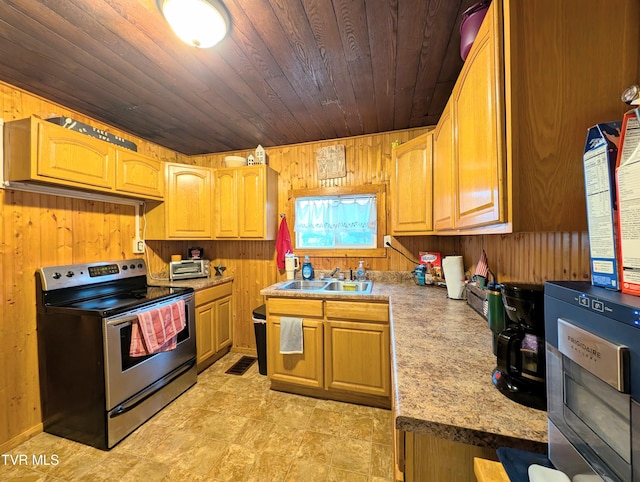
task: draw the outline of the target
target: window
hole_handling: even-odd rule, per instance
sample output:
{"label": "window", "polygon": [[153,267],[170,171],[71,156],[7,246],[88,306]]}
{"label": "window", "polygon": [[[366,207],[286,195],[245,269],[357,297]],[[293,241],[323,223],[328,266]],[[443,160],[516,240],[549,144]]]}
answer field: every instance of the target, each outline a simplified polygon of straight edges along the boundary
{"label": "window", "polygon": [[367,249],[375,248],[377,239],[377,203],[375,194],[356,195],[303,197],[295,199],[295,234],[297,247],[307,249],[323,249],[330,248]]}
{"label": "window", "polygon": [[294,219],[292,240],[295,249],[305,250],[317,256],[328,257],[385,257],[385,251],[382,245],[383,236],[386,232],[386,201],[385,184],[371,184],[352,187],[333,187],[298,189],[289,192]]}

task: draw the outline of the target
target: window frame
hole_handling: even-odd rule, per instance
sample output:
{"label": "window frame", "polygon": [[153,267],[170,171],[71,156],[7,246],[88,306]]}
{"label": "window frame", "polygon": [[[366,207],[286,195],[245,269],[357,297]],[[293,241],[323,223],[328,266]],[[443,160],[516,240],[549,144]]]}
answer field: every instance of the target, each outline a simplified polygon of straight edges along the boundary
{"label": "window frame", "polygon": [[[379,247],[366,249],[360,248],[353,249],[339,248],[315,249],[309,251],[309,256],[328,258],[361,257],[366,258],[379,257],[381,258],[386,256],[386,251],[383,245],[384,235],[387,234],[387,226],[386,219],[387,215],[386,200],[386,185],[382,184],[372,184],[360,186],[348,186],[313,188],[290,190],[288,195],[290,202],[290,211],[289,216],[292,221],[289,225],[292,230],[295,226],[295,200],[298,198],[322,196],[345,196],[363,194],[376,194],[377,227],[376,244]],[[294,232],[291,237],[293,250],[297,250],[296,241],[297,237]]]}

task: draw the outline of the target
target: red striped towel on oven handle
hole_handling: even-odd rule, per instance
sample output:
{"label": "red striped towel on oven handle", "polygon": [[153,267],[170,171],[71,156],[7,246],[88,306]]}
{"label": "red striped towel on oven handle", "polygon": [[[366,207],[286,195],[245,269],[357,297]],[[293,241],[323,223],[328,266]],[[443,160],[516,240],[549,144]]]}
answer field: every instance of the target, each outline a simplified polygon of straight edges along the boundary
{"label": "red striped towel on oven handle", "polygon": [[129,355],[133,357],[147,355],[171,350],[175,348],[177,344],[177,334],[186,327],[185,304],[184,299],[179,301],[162,307],[137,314],[137,322],[132,323],[132,334]]}

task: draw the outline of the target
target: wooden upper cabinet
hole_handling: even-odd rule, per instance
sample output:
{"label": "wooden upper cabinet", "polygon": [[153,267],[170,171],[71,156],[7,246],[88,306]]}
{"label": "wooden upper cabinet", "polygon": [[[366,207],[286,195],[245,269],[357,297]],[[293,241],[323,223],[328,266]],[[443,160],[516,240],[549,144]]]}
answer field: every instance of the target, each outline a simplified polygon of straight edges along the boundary
{"label": "wooden upper cabinet", "polygon": [[126,149],[116,148],[116,180],[115,185],[116,191],[129,194],[137,195],[149,199],[156,199],[161,200],[164,195],[164,183],[165,179],[163,162],[159,160],[153,159]]}
{"label": "wooden upper cabinet", "polygon": [[264,164],[244,167],[215,169],[214,174],[214,239],[244,239],[267,240],[275,239],[277,232],[277,173]]}
{"label": "wooden upper cabinet", "polygon": [[434,229],[437,231],[446,230],[453,228],[453,215],[454,209],[453,186],[453,136],[450,100],[446,106],[436,127],[433,133],[433,214]]}
{"label": "wooden upper cabinet", "polygon": [[162,200],[164,193],[164,176],[163,163],[138,153],[76,131],[71,130],[39,118],[31,117],[6,123],[4,128],[5,136],[5,157],[6,163],[5,176],[8,181],[33,181],[70,188],[80,188],[85,191],[96,191],[143,199]]}
{"label": "wooden upper cabinet", "polygon": [[238,170],[234,168],[214,169],[214,191],[213,219],[214,225],[213,234],[215,238],[237,238],[239,221],[238,216]]}
{"label": "wooden upper cabinet", "polygon": [[212,219],[211,215],[212,197],[212,183],[213,169],[176,163],[165,163],[166,194],[164,202],[151,204],[147,207],[146,218],[146,239],[212,239]]}
{"label": "wooden upper cabinet", "polygon": [[254,168],[240,169],[238,173],[238,181],[239,191],[243,194],[238,200],[238,215],[239,237],[244,238],[254,238],[258,239],[265,238],[266,226],[266,190],[267,186],[266,179],[266,169],[259,168]]}
{"label": "wooden upper cabinet", "polygon": [[7,122],[4,127],[5,139],[6,179],[10,181],[35,181],[72,187],[102,191],[112,191],[114,182],[115,146],[108,143],[31,116],[24,119]]}
{"label": "wooden upper cabinet", "polygon": [[481,26],[452,94],[453,121],[456,138],[454,149],[454,218],[453,223],[456,228],[467,228],[505,222],[504,198],[506,187],[504,180],[504,155],[502,121],[500,114],[498,68],[495,47],[497,26],[491,21],[484,21]]}
{"label": "wooden upper cabinet", "polygon": [[[595,4],[586,9],[580,1],[539,0],[532,2],[509,0],[493,0],[451,95],[454,147],[454,210],[453,229],[444,233],[474,234],[537,231],[583,231],[587,229],[582,155],[587,129],[595,123],[621,118],[626,108],[619,100],[621,89],[637,82],[640,54],[638,17],[640,6],[636,0],[623,0],[614,10],[605,4]],[[548,19],[564,19],[560,23]]]}
{"label": "wooden upper cabinet", "polygon": [[391,233],[395,235],[412,235],[429,233],[433,231],[432,190],[432,148],[433,132],[428,132],[398,146],[392,150],[392,171],[390,188],[391,210]]}
{"label": "wooden upper cabinet", "polygon": [[179,164],[168,164],[167,169],[167,188],[166,214],[168,233],[169,238],[206,239],[211,238],[211,209],[212,169]]}

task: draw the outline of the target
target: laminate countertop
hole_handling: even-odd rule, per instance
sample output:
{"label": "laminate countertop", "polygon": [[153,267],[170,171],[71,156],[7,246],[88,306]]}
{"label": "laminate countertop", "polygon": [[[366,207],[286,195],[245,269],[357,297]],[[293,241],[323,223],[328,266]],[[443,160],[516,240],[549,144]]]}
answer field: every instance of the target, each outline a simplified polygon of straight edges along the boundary
{"label": "laminate countertop", "polygon": [[232,281],[234,280],[233,276],[217,276],[205,278],[198,278],[182,280],[170,280],[166,278],[163,278],[158,275],[147,276],[147,284],[154,286],[185,287],[192,287],[195,291],[215,286]]}
{"label": "laminate countertop", "polygon": [[425,433],[438,437],[464,443],[493,448],[508,446],[545,453],[547,445],[547,412],[526,407],[510,400],[493,387],[491,375],[497,361],[492,352],[492,335],[485,320],[467,305],[466,301],[448,299],[446,288],[431,286],[418,286],[412,280],[398,279],[375,281],[371,295],[313,293],[277,290],[283,283],[278,283],[262,290],[261,295],[314,298],[334,298],[388,301],[390,305],[393,395],[393,409],[396,428],[409,432]]}

